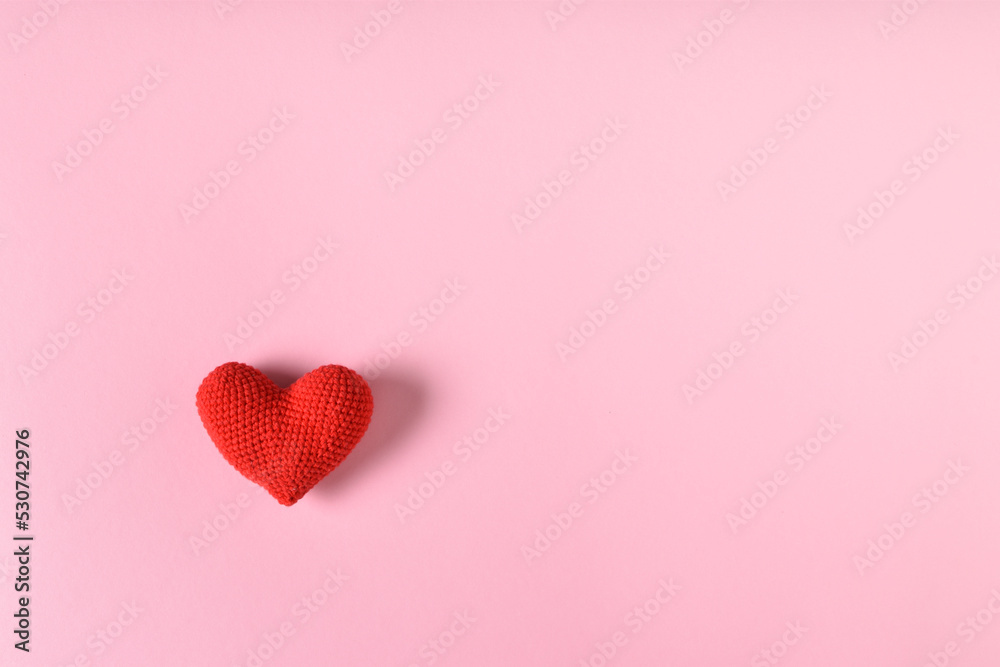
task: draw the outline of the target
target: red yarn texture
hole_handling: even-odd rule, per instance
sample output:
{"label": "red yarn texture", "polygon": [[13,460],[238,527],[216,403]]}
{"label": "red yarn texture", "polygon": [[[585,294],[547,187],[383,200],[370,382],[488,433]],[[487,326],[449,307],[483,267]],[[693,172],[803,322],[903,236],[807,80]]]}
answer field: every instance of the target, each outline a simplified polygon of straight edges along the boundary
{"label": "red yarn texture", "polygon": [[325,365],[301,377],[288,388],[281,389],[257,369],[241,363],[229,362],[213,370],[203,381],[197,392],[197,409],[207,432],[224,458],[244,476],[264,488],[283,505],[291,506],[344,460],[364,434],[369,424],[373,409],[372,394],[365,380],[353,370],[337,365]]}

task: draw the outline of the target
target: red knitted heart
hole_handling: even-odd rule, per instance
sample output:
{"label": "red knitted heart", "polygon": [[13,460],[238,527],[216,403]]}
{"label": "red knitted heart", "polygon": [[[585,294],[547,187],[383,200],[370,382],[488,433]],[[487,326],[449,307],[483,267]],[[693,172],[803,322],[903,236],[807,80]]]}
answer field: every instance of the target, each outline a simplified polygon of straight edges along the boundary
{"label": "red knitted heart", "polygon": [[213,370],[203,381],[197,392],[197,409],[207,432],[224,458],[244,476],[264,488],[283,505],[291,506],[345,459],[366,431],[373,411],[373,399],[368,385],[359,374],[343,366],[325,365],[303,376],[286,389],[281,389],[257,369],[241,363],[229,362]]}

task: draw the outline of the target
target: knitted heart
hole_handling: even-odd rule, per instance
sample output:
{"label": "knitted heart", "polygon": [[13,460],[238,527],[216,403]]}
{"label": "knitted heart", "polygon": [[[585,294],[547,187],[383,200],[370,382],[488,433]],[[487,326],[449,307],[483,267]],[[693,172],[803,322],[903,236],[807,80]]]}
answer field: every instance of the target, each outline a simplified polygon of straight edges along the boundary
{"label": "knitted heart", "polygon": [[283,505],[291,506],[345,459],[366,431],[373,411],[372,394],[365,380],[357,373],[343,366],[325,365],[301,377],[288,388],[281,389],[257,369],[241,363],[228,362],[213,370],[202,382],[197,392],[197,406],[203,425],[223,457],[246,478],[261,486]]}

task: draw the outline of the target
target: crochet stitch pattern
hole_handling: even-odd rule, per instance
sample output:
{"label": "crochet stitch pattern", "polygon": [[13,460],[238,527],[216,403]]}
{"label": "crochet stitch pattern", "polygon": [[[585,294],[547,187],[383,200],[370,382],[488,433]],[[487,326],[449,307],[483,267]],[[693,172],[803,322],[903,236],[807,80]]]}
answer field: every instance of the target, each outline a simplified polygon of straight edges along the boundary
{"label": "crochet stitch pattern", "polygon": [[222,456],[246,478],[261,486],[283,505],[291,506],[345,459],[367,430],[373,410],[373,399],[369,386],[359,374],[348,368],[336,365],[322,366],[299,378],[289,388],[281,389],[260,371],[246,364],[230,361],[213,370],[202,382],[197,392],[196,403],[203,425]]}

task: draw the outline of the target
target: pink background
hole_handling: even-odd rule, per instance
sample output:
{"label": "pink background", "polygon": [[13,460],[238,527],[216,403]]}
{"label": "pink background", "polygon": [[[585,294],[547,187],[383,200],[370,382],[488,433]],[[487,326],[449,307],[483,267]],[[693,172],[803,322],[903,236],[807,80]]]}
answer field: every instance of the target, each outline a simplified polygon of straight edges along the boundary
{"label": "pink background", "polygon": [[[552,26],[559,2],[400,3],[347,4],[246,2],[221,15],[211,2],[95,4],[71,1],[50,20],[36,1],[1,5],[0,245],[3,358],[0,543],[13,545],[14,430],[31,429],[32,653],[13,650],[13,546],[0,547],[0,663],[18,665],[706,665],[996,665],[1000,651],[999,473],[1000,280],[991,280],[999,245],[1000,3],[911,1],[906,22],[888,35],[893,3],[588,2]],[[291,509],[281,506],[229,467],[208,439],[194,408],[195,389],[210,369],[232,359],[256,365],[284,385],[321,364],[388,367],[369,376],[376,407],[371,429],[348,460]],[[393,189],[384,175],[429,141],[435,150]],[[390,19],[350,60],[341,47],[374,18]],[[481,436],[491,409],[510,415],[477,451],[454,443]],[[214,174],[225,184],[197,215],[183,215]],[[860,206],[879,212],[879,198],[892,204],[866,231],[850,232]],[[511,215],[525,215],[527,197],[546,207],[519,232]],[[732,194],[719,193],[734,169],[753,173]],[[87,154],[67,173],[56,167],[75,146]],[[462,290],[444,309],[434,300],[456,279]],[[234,345],[242,317],[260,325]],[[411,493],[430,496],[401,518]],[[703,394],[687,400],[701,370]]]}

